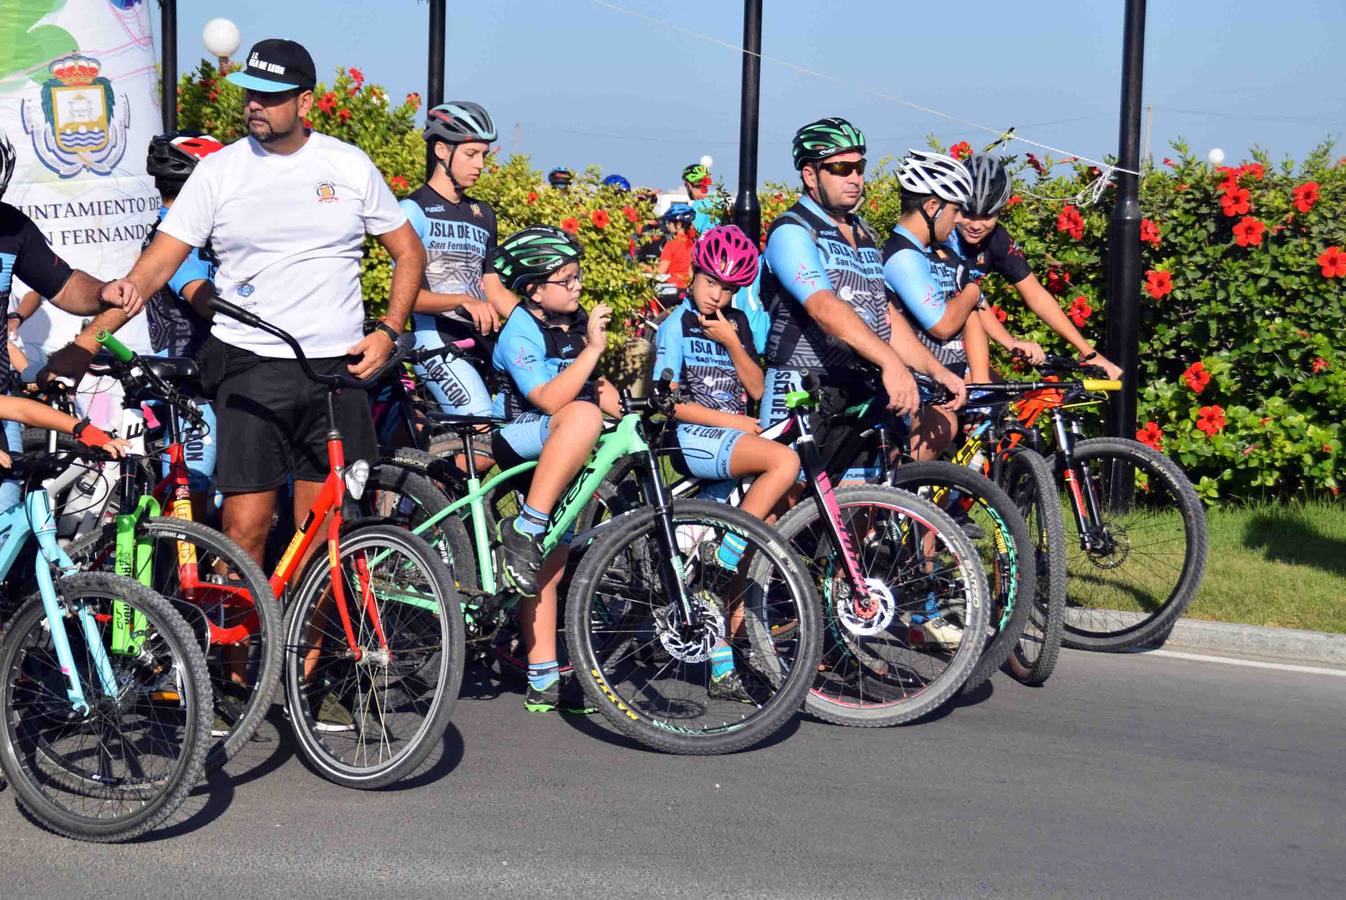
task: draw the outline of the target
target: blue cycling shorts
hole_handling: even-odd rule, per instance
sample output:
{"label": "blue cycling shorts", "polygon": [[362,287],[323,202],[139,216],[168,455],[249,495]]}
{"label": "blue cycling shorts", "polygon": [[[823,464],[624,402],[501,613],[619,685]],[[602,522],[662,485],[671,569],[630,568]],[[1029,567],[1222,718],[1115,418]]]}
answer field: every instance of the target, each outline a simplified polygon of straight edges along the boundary
{"label": "blue cycling shorts", "polygon": [[[551,416],[533,412],[524,412],[495,432],[493,445],[497,447],[503,443],[508,453],[495,452],[495,456],[503,469],[509,467],[506,463],[510,453],[519,460],[533,460],[538,458],[549,435]],[[510,460],[509,465],[518,464]]]}
{"label": "blue cycling shorts", "polygon": [[676,440],[680,453],[674,456],[675,466],[685,473],[698,478],[718,481],[730,478],[730,462],[734,448],[745,432],[729,428],[683,423],[676,427]]}
{"label": "blue cycling shorts", "polygon": [[[460,415],[487,416],[492,413],[492,399],[486,383],[469,357],[447,355],[429,359],[414,365],[415,372],[424,382],[443,412]],[[433,317],[417,315],[415,335],[418,350],[445,347],[443,336],[433,324]]]}

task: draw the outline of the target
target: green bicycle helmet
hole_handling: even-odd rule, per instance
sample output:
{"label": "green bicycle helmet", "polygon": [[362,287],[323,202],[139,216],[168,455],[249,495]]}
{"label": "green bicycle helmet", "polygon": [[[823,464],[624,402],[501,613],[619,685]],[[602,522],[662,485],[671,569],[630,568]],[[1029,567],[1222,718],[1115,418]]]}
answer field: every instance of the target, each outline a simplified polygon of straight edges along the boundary
{"label": "green bicycle helmet", "polygon": [[501,242],[492,261],[492,268],[507,288],[518,293],[525,293],[528,285],[551,274],[571,262],[578,262],[582,254],[581,248],[571,235],[555,227],[535,224],[513,234]]}
{"label": "green bicycle helmet", "polygon": [[685,167],[682,171],[682,178],[684,182],[694,185],[699,186],[707,179],[711,178],[711,172],[707,167],[699,163],[695,163]]}
{"label": "green bicycle helmet", "polygon": [[866,150],[864,133],[844,119],[837,117],[827,117],[805,125],[796,132],[792,142],[792,153],[796,170],[802,170],[807,163],[819,161],[844,152],[857,151],[863,154]]}

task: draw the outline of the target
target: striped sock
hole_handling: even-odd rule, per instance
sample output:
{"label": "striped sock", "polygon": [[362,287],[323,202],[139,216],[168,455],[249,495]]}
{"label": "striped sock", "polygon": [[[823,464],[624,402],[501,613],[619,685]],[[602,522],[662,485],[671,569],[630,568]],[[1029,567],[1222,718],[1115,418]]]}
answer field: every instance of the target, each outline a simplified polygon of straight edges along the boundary
{"label": "striped sock", "polygon": [[528,664],[528,678],[530,686],[535,690],[542,691],[552,686],[559,678],[559,666],[556,660]]}
{"label": "striped sock", "polygon": [[531,536],[536,536],[545,533],[550,521],[549,513],[543,513],[524,503],[520,512],[514,521],[514,527],[519,533]]}
{"label": "striped sock", "polygon": [[726,644],[713,648],[710,654],[711,676],[713,680],[719,681],[726,677],[734,668],[731,648]]}
{"label": "striped sock", "polygon": [[720,565],[731,571],[735,570],[747,547],[746,540],[738,534],[730,532],[725,535],[717,553],[717,559]]}

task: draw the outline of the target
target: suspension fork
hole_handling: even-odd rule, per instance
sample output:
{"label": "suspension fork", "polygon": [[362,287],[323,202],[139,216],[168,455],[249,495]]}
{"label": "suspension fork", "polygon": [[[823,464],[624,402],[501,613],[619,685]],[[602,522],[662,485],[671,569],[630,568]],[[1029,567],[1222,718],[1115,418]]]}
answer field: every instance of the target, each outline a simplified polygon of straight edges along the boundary
{"label": "suspension fork", "polygon": [[656,536],[664,562],[659,568],[659,577],[666,596],[676,597],[682,613],[682,624],[689,626],[694,621],[691,601],[686,592],[684,564],[677,547],[676,532],[672,519],[671,501],[658,471],[658,463],[653,451],[647,447],[642,453],[645,463],[641,475],[642,492],[648,505],[655,510]]}
{"label": "suspension fork", "polygon": [[1094,486],[1078,464],[1073,453],[1076,435],[1064,412],[1058,407],[1051,416],[1062,465],[1062,476],[1071,495],[1071,504],[1082,548],[1086,550],[1092,549],[1095,543],[1095,535],[1102,521]]}

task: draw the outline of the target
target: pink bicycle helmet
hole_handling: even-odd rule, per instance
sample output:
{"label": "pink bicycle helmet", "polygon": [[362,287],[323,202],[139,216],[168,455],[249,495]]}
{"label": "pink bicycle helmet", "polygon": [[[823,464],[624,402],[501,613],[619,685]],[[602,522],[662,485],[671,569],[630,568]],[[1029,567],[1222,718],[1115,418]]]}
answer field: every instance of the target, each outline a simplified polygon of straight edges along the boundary
{"label": "pink bicycle helmet", "polygon": [[751,284],[757,276],[759,269],[759,250],[741,229],[734,225],[726,225],[710,229],[697,240],[692,251],[693,264],[724,283],[741,287]]}

